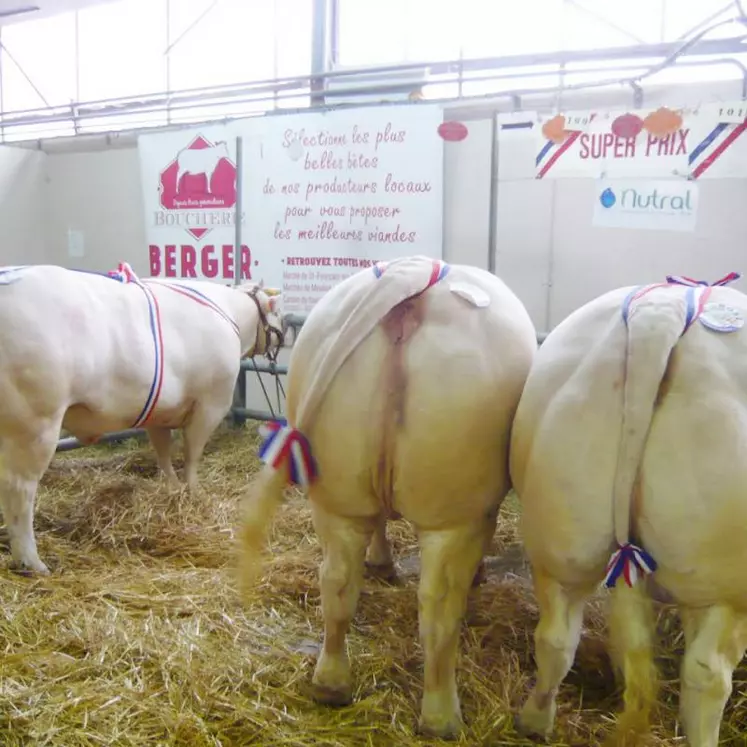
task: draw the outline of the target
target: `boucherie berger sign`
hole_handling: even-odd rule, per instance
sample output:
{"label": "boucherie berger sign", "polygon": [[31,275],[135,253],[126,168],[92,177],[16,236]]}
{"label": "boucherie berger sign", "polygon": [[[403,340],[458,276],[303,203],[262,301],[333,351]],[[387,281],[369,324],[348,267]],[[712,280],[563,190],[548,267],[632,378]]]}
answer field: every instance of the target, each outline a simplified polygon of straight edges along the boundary
{"label": "boucherie berger sign", "polygon": [[[139,140],[147,232],[149,273],[153,277],[196,278],[230,282],[236,277],[236,262],[238,257],[240,278],[251,280],[254,264],[250,247],[244,243],[237,253],[234,241],[237,214],[235,138],[229,136],[226,127],[219,125],[188,132],[182,131],[162,133]],[[243,224],[243,212],[238,213]]]}
{"label": "boucherie berger sign", "polygon": [[578,177],[642,177],[698,179],[747,176],[746,102],[724,102],[679,109],[664,107],[644,110],[592,111],[558,113],[546,116],[535,122],[532,129],[536,133],[535,174],[538,179]]}

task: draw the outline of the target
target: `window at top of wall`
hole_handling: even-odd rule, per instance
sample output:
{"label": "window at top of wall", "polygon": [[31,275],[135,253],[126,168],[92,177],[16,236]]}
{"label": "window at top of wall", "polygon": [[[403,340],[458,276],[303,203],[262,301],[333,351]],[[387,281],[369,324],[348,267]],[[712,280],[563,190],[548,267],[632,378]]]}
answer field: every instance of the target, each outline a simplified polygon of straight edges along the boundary
{"label": "window at top of wall", "polygon": [[308,74],[310,70],[311,50],[311,0],[222,0],[214,6],[204,0],[182,0],[172,3],[170,13],[170,81],[172,90],[236,84],[274,79],[278,77]]}
{"label": "window at top of wall", "polygon": [[75,22],[74,13],[65,13],[44,19],[14,23],[2,27],[2,41],[5,48],[2,52],[2,107],[5,112],[43,108],[50,106],[66,105],[76,98],[75,39]]}
{"label": "window at top of wall", "polygon": [[[662,25],[665,41],[674,41],[691,31],[696,26],[701,30],[737,15],[736,3],[730,3],[726,0],[699,0],[695,2],[669,2],[664,2],[664,19]],[[712,39],[737,36],[743,29],[733,24],[724,24],[718,28],[708,32],[705,38]]]}
{"label": "window at top of wall", "polygon": [[79,64],[80,100],[87,101],[126,97],[166,91],[166,60],[165,53],[167,42],[166,19],[166,0],[118,0],[85,8],[78,12]]}
{"label": "window at top of wall", "polygon": [[461,0],[454,2],[439,0],[339,0],[339,64],[347,67],[450,60],[558,51],[563,46],[559,28],[565,0],[525,0],[521,3],[509,3],[496,0]]}
{"label": "window at top of wall", "polygon": [[460,0],[456,2],[441,0],[339,0],[339,63],[344,66],[364,66],[468,58],[490,57],[649,44],[671,40],[725,5],[724,0],[700,0],[696,3],[679,2],[666,4],[663,0],[627,0],[623,3],[613,3],[608,0],[525,0],[519,4],[495,0]]}

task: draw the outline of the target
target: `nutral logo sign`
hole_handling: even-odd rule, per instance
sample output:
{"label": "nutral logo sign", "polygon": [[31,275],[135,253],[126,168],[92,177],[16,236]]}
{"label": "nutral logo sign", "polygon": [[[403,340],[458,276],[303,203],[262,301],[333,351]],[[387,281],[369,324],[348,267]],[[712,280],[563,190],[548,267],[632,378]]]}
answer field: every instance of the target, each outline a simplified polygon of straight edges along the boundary
{"label": "nutral logo sign", "polygon": [[600,203],[605,209],[609,209],[617,205],[622,212],[677,215],[693,213],[693,208],[690,189],[680,190],[675,193],[668,193],[656,188],[648,190],[643,189],[627,188],[620,190],[619,197],[612,188],[606,187],[599,196]]}

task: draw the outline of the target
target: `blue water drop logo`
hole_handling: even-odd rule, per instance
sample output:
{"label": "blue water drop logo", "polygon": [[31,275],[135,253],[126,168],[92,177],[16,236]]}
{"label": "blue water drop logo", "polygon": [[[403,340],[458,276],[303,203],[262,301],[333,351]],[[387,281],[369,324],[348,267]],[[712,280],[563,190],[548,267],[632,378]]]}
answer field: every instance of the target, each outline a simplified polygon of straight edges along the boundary
{"label": "blue water drop logo", "polygon": [[613,191],[609,187],[602,192],[600,196],[600,202],[604,208],[611,208],[616,202],[616,197]]}

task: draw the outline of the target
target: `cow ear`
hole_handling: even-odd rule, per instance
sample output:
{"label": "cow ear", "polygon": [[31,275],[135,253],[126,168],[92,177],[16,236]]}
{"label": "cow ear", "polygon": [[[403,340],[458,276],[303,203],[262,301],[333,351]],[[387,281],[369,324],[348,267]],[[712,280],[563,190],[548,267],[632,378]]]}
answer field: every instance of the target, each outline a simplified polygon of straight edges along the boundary
{"label": "cow ear", "polygon": [[276,313],[279,309],[281,301],[281,295],[279,292],[275,294],[268,296],[269,309],[271,313]]}

